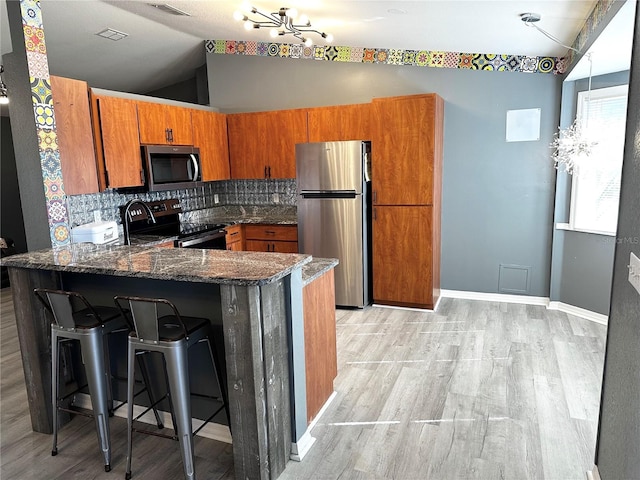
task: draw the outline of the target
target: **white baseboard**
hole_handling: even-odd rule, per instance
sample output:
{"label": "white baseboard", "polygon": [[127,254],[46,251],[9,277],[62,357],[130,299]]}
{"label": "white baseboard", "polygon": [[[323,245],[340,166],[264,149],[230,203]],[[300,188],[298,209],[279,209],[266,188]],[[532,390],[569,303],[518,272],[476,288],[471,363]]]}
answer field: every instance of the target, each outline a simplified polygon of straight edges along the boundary
{"label": "white baseboard", "polygon": [[550,310],[556,310],[604,325],[608,325],[608,316],[602,314],[561,302],[556,301],[552,301],[547,297],[540,297],[517,295],[492,293],[474,292],[451,290],[441,290],[441,297],[472,300],[489,301],[507,303],[512,303],[543,306]]}
{"label": "white baseboard", "polygon": [[313,438],[310,433],[310,428],[308,428],[299,440],[291,445],[291,450],[290,459],[294,461],[300,462],[306,455],[310,450],[316,440],[314,436]]}
{"label": "white baseboard", "polygon": [[[228,426],[210,422],[203,429],[199,431],[197,435],[206,438],[231,444],[232,438]],[[80,408],[92,409],[90,396],[86,394],[77,394],[74,404]],[[149,411],[137,421],[153,425],[157,425],[153,411]],[[173,430],[170,412],[158,411],[166,428]],[[115,410],[114,416],[122,418],[127,418],[126,405]],[[134,404],[134,418],[142,413],[146,408]],[[202,424],[202,420],[192,419],[192,428],[196,429]],[[115,401],[116,407],[124,402]]]}
{"label": "white baseboard", "polygon": [[548,306],[549,301],[549,297],[538,297],[522,295],[475,292],[466,291],[448,290],[443,289],[441,292],[441,297],[454,298],[472,300],[490,301],[506,303],[529,304],[529,305]]}
{"label": "white baseboard", "polygon": [[601,480],[601,477],[600,477],[597,465],[590,471],[587,471],[587,479],[590,480]]}
{"label": "white baseboard", "polygon": [[[435,308],[432,310],[424,308],[412,307],[407,307],[391,305],[381,304],[375,304],[375,303],[371,305],[374,307],[393,309],[421,312],[434,312]],[[436,306],[437,308],[437,303]]]}
{"label": "white baseboard", "polygon": [[601,314],[565,303],[561,302],[554,301],[550,301],[547,308],[550,310],[556,310],[576,316],[604,325],[608,325],[608,316]]}
{"label": "white baseboard", "polygon": [[309,425],[307,429],[300,439],[296,443],[292,443],[290,459],[296,461],[301,461],[311,448],[316,439],[312,437],[310,433],[317,423],[320,418],[325,412],[330,404],[338,394],[334,391]]}

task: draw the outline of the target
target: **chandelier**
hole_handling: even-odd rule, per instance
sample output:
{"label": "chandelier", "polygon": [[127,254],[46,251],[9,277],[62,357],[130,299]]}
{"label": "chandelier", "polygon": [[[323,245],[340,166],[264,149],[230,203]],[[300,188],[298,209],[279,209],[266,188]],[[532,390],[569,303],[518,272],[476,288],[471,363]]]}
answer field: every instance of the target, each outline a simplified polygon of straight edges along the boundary
{"label": "chandelier", "polygon": [[[322,37],[325,41],[329,43],[333,41],[333,35],[313,29],[309,19],[305,14],[299,15],[297,10],[294,8],[281,7],[278,11],[267,14],[259,11],[256,7],[250,6],[245,6],[246,14],[239,10],[233,13],[235,21],[243,21],[245,30],[250,30],[264,28],[270,28],[270,34],[272,38],[278,38],[279,36],[292,35],[297,38],[308,47],[313,46],[313,41],[307,34],[314,33]],[[258,17],[258,19],[250,18],[249,13]]]}
{"label": "chandelier", "polygon": [[592,150],[597,144],[597,142],[591,141],[585,137],[581,123],[576,119],[570,127],[560,130],[556,133],[550,147],[555,150],[552,155],[554,167],[559,170],[562,166],[568,174],[579,173],[579,165],[585,161],[590,155]]}

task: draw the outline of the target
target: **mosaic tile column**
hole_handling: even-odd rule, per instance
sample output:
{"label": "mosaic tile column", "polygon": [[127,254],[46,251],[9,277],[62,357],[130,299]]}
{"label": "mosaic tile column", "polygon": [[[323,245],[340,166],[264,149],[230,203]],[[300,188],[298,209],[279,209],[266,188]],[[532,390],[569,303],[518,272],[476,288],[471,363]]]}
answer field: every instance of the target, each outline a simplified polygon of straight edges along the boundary
{"label": "mosaic tile column", "polygon": [[42,176],[45,196],[51,243],[54,247],[68,244],[70,240],[69,220],[66,205],[59,151],[57,141],[55,116],[51,90],[45,39],[40,4],[39,0],[20,0],[20,4],[25,45],[31,88],[31,92],[38,142]]}

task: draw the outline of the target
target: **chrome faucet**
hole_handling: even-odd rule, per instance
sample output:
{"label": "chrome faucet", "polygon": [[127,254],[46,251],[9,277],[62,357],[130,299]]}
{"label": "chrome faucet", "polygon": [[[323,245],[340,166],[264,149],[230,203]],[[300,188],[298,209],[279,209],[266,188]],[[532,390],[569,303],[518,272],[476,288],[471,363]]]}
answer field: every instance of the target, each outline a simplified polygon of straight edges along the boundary
{"label": "chrome faucet", "polygon": [[131,221],[131,217],[130,210],[133,205],[138,204],[142,207],[145,211],[150,221],[155,224],[156,220],[153,213],[146,203],[139,199],[135,198],[127,203],[123,209],[122,218],[123,223],[125,244],[130,246],[129,227],[129,222]]}

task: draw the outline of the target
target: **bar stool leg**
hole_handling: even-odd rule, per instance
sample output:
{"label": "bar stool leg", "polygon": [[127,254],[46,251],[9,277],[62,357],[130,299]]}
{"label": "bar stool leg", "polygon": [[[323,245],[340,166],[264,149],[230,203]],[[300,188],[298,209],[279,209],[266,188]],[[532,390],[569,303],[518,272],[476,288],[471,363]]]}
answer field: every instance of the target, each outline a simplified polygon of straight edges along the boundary
{"label": "bar stool leg", "polygon": [[159,413],[155,405],[156,404],[156,399],[151,388],[152,383],[151,382],[147,366],[145,362],[145,353],[136,355],[141,374],[151,405],[155,406],[152,408],[156,420],[158,429],[164,429],[163,421],[160,417]]}
{"label": "bar stool leg", "polygon": [[59,363],[58,336],[55,329],[51,329],[51,336],[52,365],[51,376],[51,390],[52,398],[53,444],[51,453],[52,457],[57,455],[58,413],[58,404],[57,397],[58,399]]}
{"label": "bar stool leg", "polygon": [[113,390],[112,386],[111,363],[109,351],[110,350],[109,339],[109,335],[105,336],[107,337],[103,337],[104,349],[103,348],[104,355],[105,373],[104,371],[106,390],[107,388],[107,398],[108,416],[113,418],[114,414],[114,409]]}
{"label": "bar stool leg", "polygon": [[180,345],[165,352],[164,352],[170,390],[173,404],[177,427],[177,434],[179,441],[183,463],[185,478],[188,480],[195,480],[193,441],[190,401],[190,394],[188,372],[188,361],[186,343]]}
{"label": "bar stool leg", "polygon": [[213,342],[213,336],[211,335],[201,340],[206,342],[209,350],[210,356],[212,362],[212,366],[216,375],[227,419],[230,431],[231,429],[230,413],[228,403],[228,396],[226,388],[222,374],[217,362],[218,356],[217,348]]}
{"label": "bar stool leg", "polygon": [[127,380],[127,462],[125,478],[127,480],[131,479],[132,447],[133,414],[134,391],[135,377],[135,362],[136,358],[135,347],[129,340],[127,350],[127,363],[128,367]]}
{"label": "bar stool leg", "polygon": [[106,472],[110,471],[111,451],[110,446],[109,411],[107,399],[108,395],[108,390],[105,372],[104,343],[101,328],[97,326],[94,331],[89,334],[80,337],[81,346],[85,363],[85,368],[94,415],[99,444],[103,453]]}

